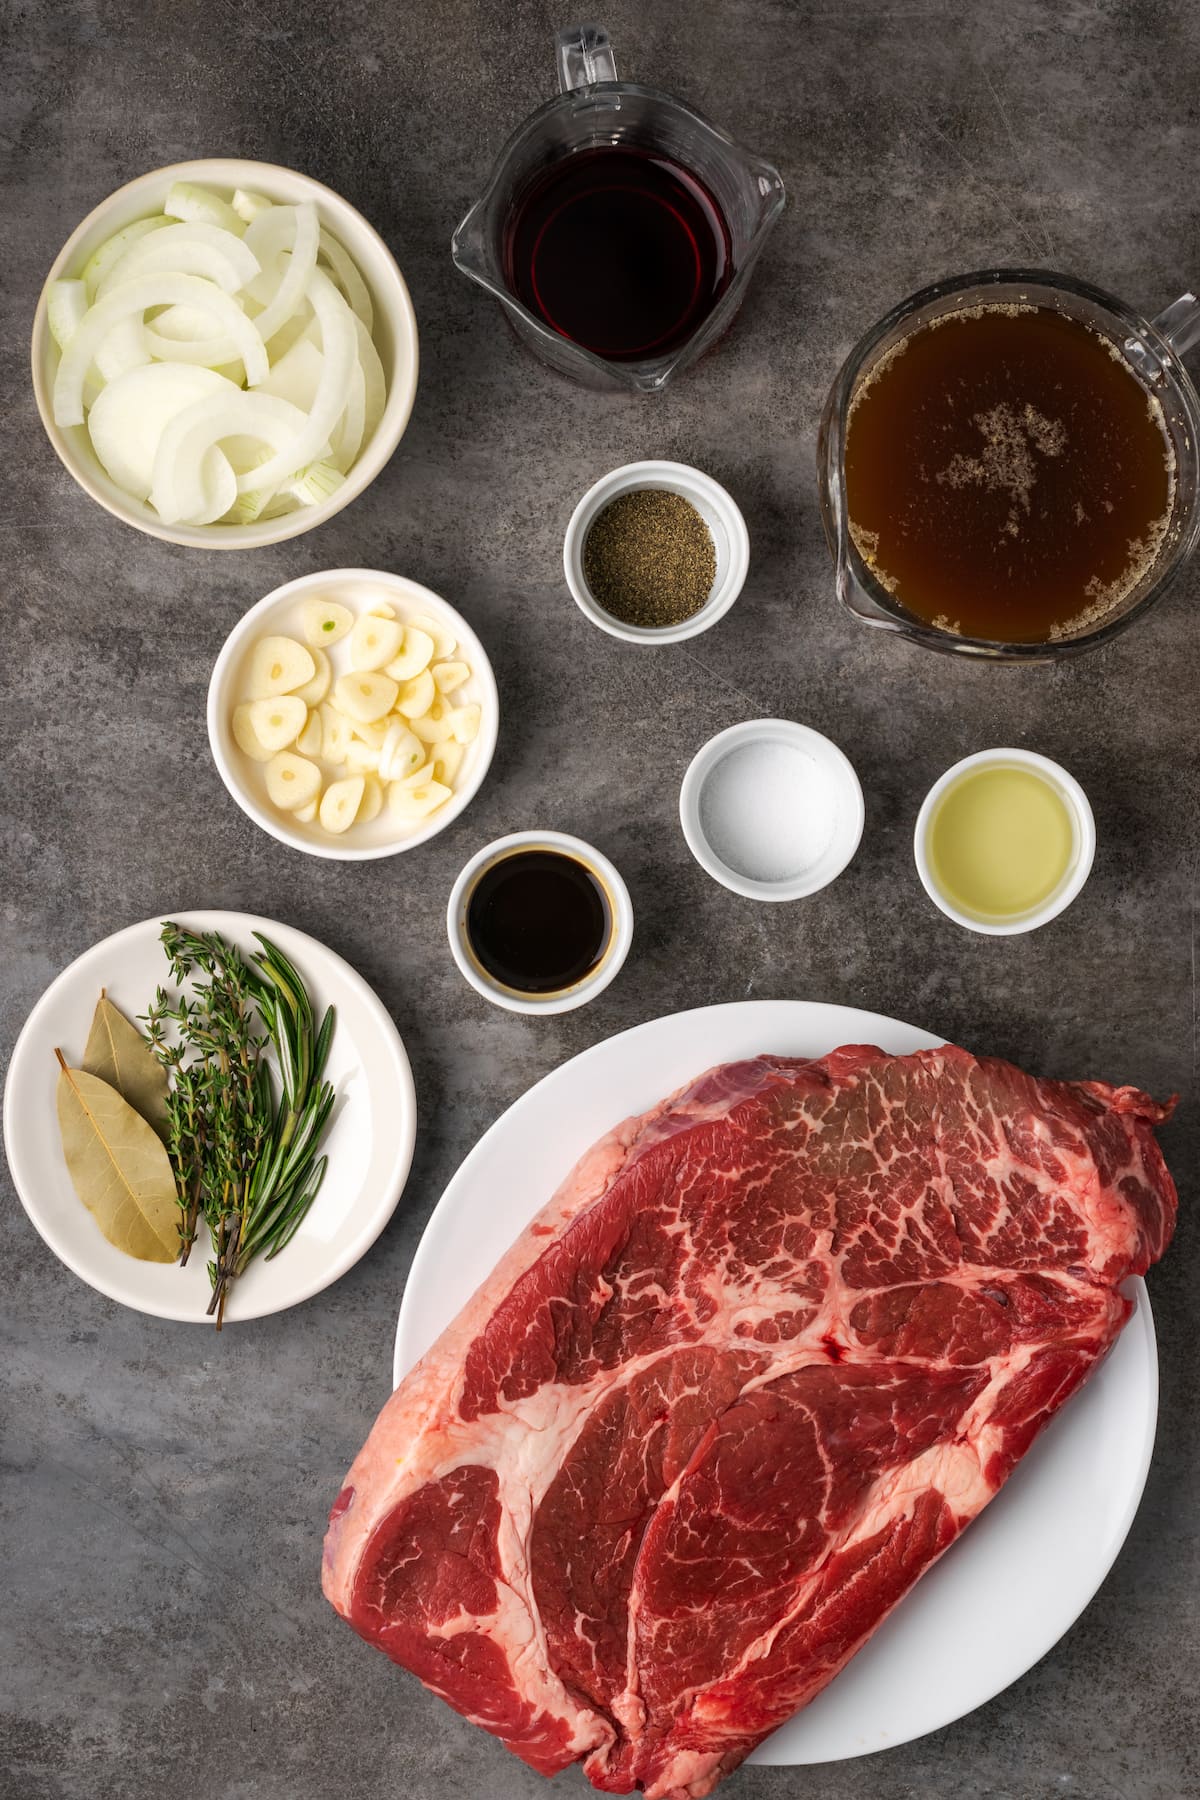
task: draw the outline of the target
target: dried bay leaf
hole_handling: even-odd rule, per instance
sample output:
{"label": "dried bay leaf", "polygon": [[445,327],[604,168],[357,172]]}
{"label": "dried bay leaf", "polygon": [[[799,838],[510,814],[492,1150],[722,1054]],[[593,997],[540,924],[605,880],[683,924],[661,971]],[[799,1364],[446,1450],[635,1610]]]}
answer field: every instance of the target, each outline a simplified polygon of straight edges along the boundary
{"label": "dried bay leaf", "polygon": [[176,1261],[179,1251],[177,1193],[170,1160],[161,1141],[151,1127],[111,1084],[84,1070],[70,1069],[59,1053],[57,1108],[66,1163],[78,1196],[93,1215],[104,1236],[120,1250],[141,1260],[168,1263]]}
{"label": "dried bay leaf", "polygon": [[109,1084],[152,1126],[160,1138],[166,1139],[168,1079],[165,1071],[140,1030],[120,1012],[102,991],[96,1007],[81,1067],[86,1072]]}

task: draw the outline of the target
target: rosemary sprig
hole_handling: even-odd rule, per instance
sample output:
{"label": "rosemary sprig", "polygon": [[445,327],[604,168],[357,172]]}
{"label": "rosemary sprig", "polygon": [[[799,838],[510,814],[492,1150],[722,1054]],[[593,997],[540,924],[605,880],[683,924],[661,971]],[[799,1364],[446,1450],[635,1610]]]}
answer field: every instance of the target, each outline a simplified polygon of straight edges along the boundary
{"label": "rosemary sprig", "polygon": [[[197,934],[168,920],[161,937],[180,996],[175,1000],[161,987],[145,1017],[149,1040],[172,1080],[168,1099],[169,1149],[179,1194],[181,1262],[186,1262],[202,1216],[214,1247],[208,1269],[213,1291],[208,1310],[220,1329],[229,1284],[260,1251],[272,1258],[291,1239],[320,1188],[328,1160],[317,1153],[335,1096],[323,1075],[335,1023],[331,1007],[317,1029],[308,990],[290,960],[266,937],[255,933],[261,948],[247,960],[216,933]],[[268,1050],[277,1060],[281,1095],[276,1103]]]}

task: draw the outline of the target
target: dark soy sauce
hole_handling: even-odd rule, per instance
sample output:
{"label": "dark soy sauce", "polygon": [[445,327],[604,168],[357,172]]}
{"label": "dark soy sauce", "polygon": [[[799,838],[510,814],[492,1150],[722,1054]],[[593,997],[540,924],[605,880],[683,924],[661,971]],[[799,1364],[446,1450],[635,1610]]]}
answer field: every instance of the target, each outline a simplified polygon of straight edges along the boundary
{"label": "dark soy sauce", "polygon": [[548,849],[533,848],[514,852],[485,869],[469,896],[465,926],[471,950],[486,973],[504,986],[527,994],[550,994],[570,987],[591,973],[603,958],[611,936],[611,912],[605,890],[591,870],[571,855]]}
{"label": "dark soy sauce", "polygon": [[724,291],[733,273],[728,227],[713,197],[695,176],[660,152],[608,146],[569,154],[540,174],[515,201],[505,229],[504,260],[508,285],[525,306],[559,334],[606,359],[621,361],[668,354],[693,334]]}

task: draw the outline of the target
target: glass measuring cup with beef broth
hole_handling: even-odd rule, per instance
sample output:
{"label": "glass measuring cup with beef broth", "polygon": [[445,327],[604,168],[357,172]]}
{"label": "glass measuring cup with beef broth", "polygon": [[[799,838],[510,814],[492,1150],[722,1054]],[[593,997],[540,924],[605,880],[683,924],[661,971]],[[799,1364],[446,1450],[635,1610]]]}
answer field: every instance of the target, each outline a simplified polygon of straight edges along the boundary
{"label": "glass measuring cup with beef broth", "polygon": [[1153,598],[1196,541],[1196,399],[1177,354],[1200,322],[1193,300],[1183,343],[1141,320],[1111,299],[1062,277],[1015,273],[942,284],[898,308],[851,354],[826,408],[821,443],[822,504],[838,564],[838,592],[851,611],[938,647],[1004,656],[1047,657],[1105,638]]}

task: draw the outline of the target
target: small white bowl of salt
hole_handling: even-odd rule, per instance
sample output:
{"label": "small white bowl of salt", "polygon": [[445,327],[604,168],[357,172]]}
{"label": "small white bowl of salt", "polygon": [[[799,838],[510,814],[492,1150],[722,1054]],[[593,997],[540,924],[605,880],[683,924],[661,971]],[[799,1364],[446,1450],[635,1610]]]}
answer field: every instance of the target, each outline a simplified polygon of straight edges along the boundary
{"label": "small white bowl of salt", "polygon": [[844,753],[826,737],[806,726],[783,719],[745,721],[722,732],[702,746],[687,770],[680,791],[680,817],[685,838],[696,859],[711,877],[742,896],[763,901],[792,901],[817,892],[844,871],[858,848],[864,824],[864,801],[858,777]]}

